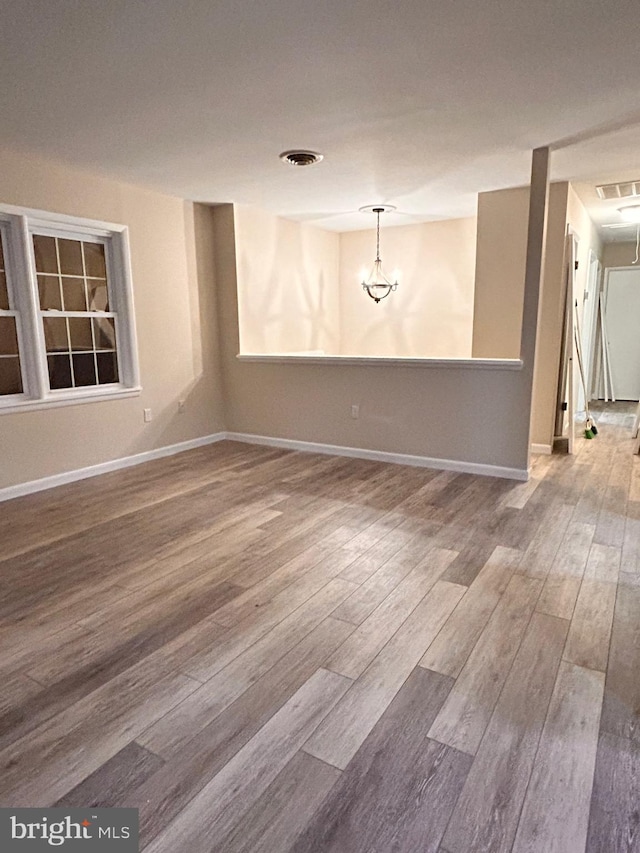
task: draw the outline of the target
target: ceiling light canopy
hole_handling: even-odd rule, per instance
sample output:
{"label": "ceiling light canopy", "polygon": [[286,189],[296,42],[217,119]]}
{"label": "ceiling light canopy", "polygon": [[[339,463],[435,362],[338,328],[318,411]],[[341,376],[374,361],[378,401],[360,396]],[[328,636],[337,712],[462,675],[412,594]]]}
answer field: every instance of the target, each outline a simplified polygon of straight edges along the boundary
{"label": "ceiling light canopy", "polygon": [[627,222],[640,224],[640,204],[633,205],[629,205],[619,209],[619,212],[622,218]]}
{"label": "ceiling light canopy", "polygon": [[395,210],[395,207],[388,205],[375,205],[360,208],[360,212],[375,213],[377,218],[376,233],[376,257],[369,276],[361,282],[363,288],[370,298],[371,298],[377,303],[388,296],[391,292],[396,290],[398,286],[398,280],[391,281],[384,273],[380,256],[380,214],[386,212]]}

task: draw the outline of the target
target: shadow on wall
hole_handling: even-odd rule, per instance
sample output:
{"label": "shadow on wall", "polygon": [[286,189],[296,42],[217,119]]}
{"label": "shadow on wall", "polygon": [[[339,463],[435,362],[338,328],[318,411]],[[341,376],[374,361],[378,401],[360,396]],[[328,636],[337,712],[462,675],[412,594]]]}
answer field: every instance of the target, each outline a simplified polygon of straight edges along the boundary
{"label": "shadow on wall", "polygon": [[476,228],[475,218],[385,228],[382,251],[388,274],[396,265],[400,270],[400,288],[376,305],[360,287],[363,266],[369,269],[375,247],[375,230],[337,234],[303,223],[282,219],[260,210],[239,206],[235,210],[240,349],[243,353],[271,354],[311,352],[321,350],[328,355],[461,358],[471,358]]}
{"label": "shadow on wall", "polygon": [[400,270],[400,288],[378,305],[368,300],[356,282],[356,271],[364,258],[369,257],[376,236],[370,231],[341,234],[340,251],[341,323],[341,354],[346,355],[451,358],[469,358],[471,354],[475,265],[476,221],[470,218],[386,228],[381,239],[383,261],[388,272],[396,267]]}
{"label": "shadow on wall", "polygon": [[[216,289],[211,285],[215,280],[215,256],[212,235],[212,210],[207,206],[184,202],[183,211],[186,248],[185,277],[187,281],[190,322],[188,328],[183,328],[185,350],[191,353],[191,359],[176,360],[161,371],[149,369],[156,365],[155,349],[141,363],[143,393],[136,403],[134,415],[140,425],[143,421],[143,409],[152,409],[152,418],[127,446],[125,455],[134,455],[150,448],[171,445],[200,436],[205,436],[221,431],[224,427],[221,381]],[[176,330],[168,327],[166,335]],[[169,386],[173,391],[168,397]],[[165,344],[170,342],[165,335]]]}
{"label": "shadow on wall", "polygon": [[337,257],[337,236],[312,228],[269,216],[268,228],[254,242],[241,245],[238,275],[241,350],[245,352],[299,352],[313,350],[337,353],[338,328]]}
{"label": "shadow on wall", "polygon": [[[247,345],[241,347],[242,351],[256,353],[304,352],[310,350],[322,350],[329,353],[329,343],[335,338],[335,329],[331,328],[326,304],[328,300],[326,294],[328,288],[324,273],[317,271],[313,280],[303,272],[282,273],[272,268],[265,286],[254,290],[242,301],[241,322],[241,341],[245,341],[247,330],[251,330]],[[245,283],[254,280],[250,252],[241,256],[239,276]],[[337,348],[333,347],[333,352],[337,355]]]}
{"label": "shadow on wall", "polygon": [[418,294],[410,289],[404,293],[400,292],[400,286],[406,291],[406,282],[402,276],[399,289],[391,294],[383,302],[375,304],[360,287],[358,295],[363,299],[362,313],[375,310],[375,318],[357,338],[353,334],[343,333],[341,353],[345,355],[370,355],[394,353],[403,356],[410,348],[410,328],[420,315]]}

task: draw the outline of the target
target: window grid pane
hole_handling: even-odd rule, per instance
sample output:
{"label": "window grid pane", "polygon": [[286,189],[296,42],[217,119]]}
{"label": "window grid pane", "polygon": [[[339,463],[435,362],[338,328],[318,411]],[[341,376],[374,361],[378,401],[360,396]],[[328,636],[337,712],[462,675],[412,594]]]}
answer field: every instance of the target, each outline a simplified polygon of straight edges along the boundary
{"label": "window grid pane", "polygon": [[19,394],[23,392],[20,360],[19,356],[16,317],[1,314],[0,319],[0,396]]}
{"label": "window grid pane", "polygon": [[49,273],[58,274],[59,270],[56,247],[56,238],[37,234],[33,234],[33,242],[36,270],[39,273]]}
{"label": "window grid pane", "polygon": [[11,310],[5,264],[4,237],[2,230],[0,230],[0,397],[19,394],[24,392],[19,351],[17,319],[17,312]]}
{"label": "window grid pane", "polygon": [[95,354],[92,352],[84,352],[78,353],[74,352],[72,355],[72,363],[74,379],[74,386],[79,387],[91,386],[97,384],[95,363]]}
{"label": "window grid pane", "polygon": [[4,315],[0,317],[0,356],[7,355],[14,356],[18,356],[18,344],[16,322],[16,317]]}
{"label": "window grid pane", "polygon": [[96,353],[96,359],[99,384],[104,385],[118,382],[118,369],[117,354],[114,350],[110,352],[104,351]]}
{"label": "window grid pane", "polygon": [[74,240],[60,238],[56,238],[57,240],[59,271],[63,275],[72,275],[82,277],[84,276],[84,272],[81,242]]}
{"label": "window grid pane", "polygon": [[90,317],[67,317],[69,328],[69,336],[72,351],[94,352],[94,349],[91,322]]}
{"label": "window grid pane", "polygon": [[[119,383],[115,328],[115,316],[110,312],[109,287],[104,244],[58,237],[34,234],[33,241],[41,314],[44,330],[50,386],[51,390]],[[64,316],[51,316],[59,312]]]}
{"label": "window grid pane", "polygon": [[3,236],[0,231],[0,310],[9,310],[9,306],[8,289],[6,279],[5,264],[4,257]]}
{"label": "window grid pane", "polygon": [[105,249],[103,244],[97,243],[83,242],[84,273],[87,278],[95,278],[107,280]]}
{"label": "window grid pane", "polygon": [[47,353],[68,352],[70,348],[67,322],[67,318],[63,317],[54,317],[44,316],[43,320],[45,343]]}
{"label": "window grid pane", "polygon": [[[92,311],[109,311],[109,291],[104,244],[33,234],[33,242],[39,288],[41,310]],[[58,281],[59,293],[55,292],[54,281]]]}
{"label": "window grid pane", "polygon": [[8,288],[6,281],[6,275],[4,270],[0,270],[0,310],[9,310]]}
{"label": "window grid pane", "polygon": [[72,278],[64,276],[60,279],[62,280],[63,306],[65,311],[76,311],[83,312],[87,311],[86,288],[84,279],[80,278]]}
{"label": "window grid pane", "polygon": [[7,277],[7,273],[5,265],[4,236],[2,229],[0,229],[0,311],[9,311],[11,308],[9,300]]}
{"label": "window grid pane", "polygon": [[42,310],[62,310],[62,298],[61,293],[60,280],[58,276],[37,274],[39,298],[40,306]]}
{"label": "window grid pane", "polygon": [[23,393],[23,387],[21,374],[20,361],[19,356],[0,356],[0,397],[5,396],[19,394]]}
{"label": "window grid pane", "polygon": [[71,367],[70,354],[58,354],[56,355],[48,355],[47,359],[48,365],[49,380],[50,388],[54,390],[70,388],[74,388]]}

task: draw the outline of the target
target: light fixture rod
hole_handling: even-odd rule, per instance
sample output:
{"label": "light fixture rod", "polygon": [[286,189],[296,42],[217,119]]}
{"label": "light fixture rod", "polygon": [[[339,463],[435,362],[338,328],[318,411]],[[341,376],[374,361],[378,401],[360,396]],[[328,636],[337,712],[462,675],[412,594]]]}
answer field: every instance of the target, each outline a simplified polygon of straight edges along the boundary
{"label": "light fixture rod", "polygon": [[380,262],[380,214],[383,210],[380,208],[375,208],[374,211],[377,217],[377,224],[376,247],[376,260]]}

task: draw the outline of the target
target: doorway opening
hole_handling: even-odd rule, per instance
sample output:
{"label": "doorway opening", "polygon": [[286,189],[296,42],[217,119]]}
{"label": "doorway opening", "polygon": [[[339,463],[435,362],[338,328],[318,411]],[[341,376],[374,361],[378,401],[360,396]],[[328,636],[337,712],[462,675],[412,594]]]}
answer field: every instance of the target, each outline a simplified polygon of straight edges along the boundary
{"label": "doorway opening", "polygon": [[586,269],[581,270],[578,261],[579,237],[568,228],[565,250],[565,306],[553,449],[574,454],[577,435],[589,438],[589,418],[591,414],[599,432],[599,417],[603,418],[603,427],[607,428],[608,417],[614,410],[606,405],[620,403],[620,411],[631,416],[630,432],[636,441],[635,452],[639,449],[638,427],[640,416],[640,266],[631,262],[620,263],[636,244],[604,243],[602,247],[602,262],[591,248]]}

